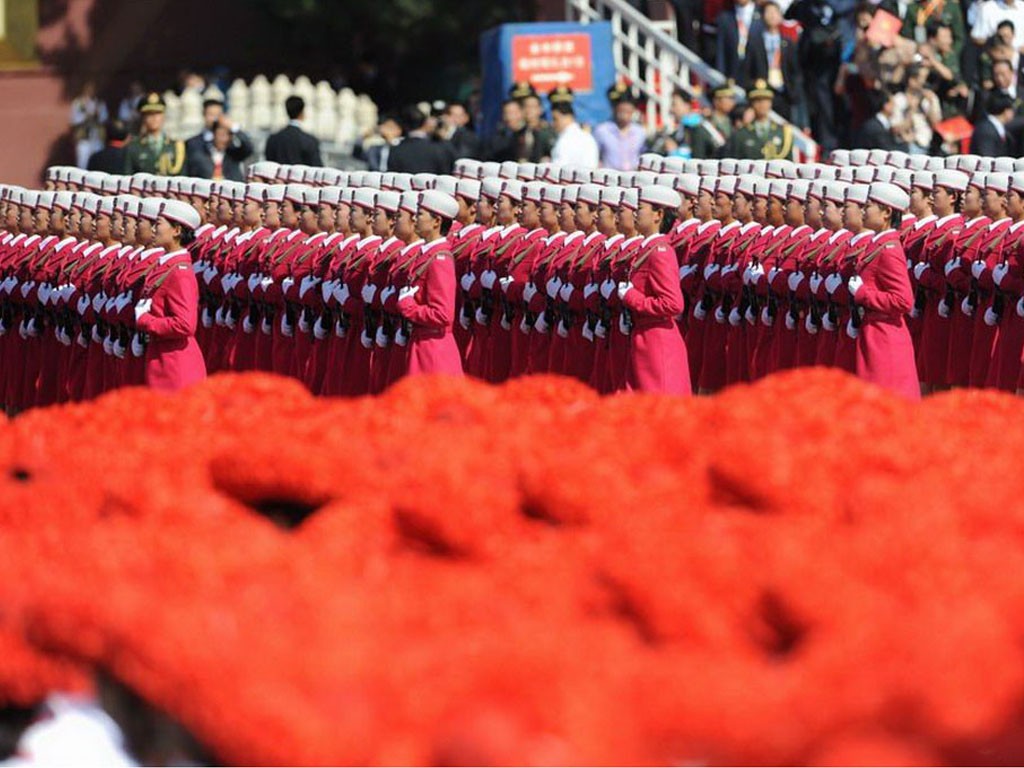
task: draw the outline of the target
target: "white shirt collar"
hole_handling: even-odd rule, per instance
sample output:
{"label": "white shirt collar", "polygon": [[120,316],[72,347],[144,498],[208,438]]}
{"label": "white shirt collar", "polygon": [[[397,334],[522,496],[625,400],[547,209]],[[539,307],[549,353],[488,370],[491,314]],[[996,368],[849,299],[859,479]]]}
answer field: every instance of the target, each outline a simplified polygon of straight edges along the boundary
{"label": "white shirt collar", "polygon": [[854,244],[868,237],[873,237],[876,233],[870,230],[863,230],[851,238],[850,243]]}
{"label": "white shirt collar", "polygon": [[933,213],[927,216],[917,220],[914,224],[914,229],[920,229],[925,225],[934,221],[938,222],[937,221],[937,217]]}
{"label": "white shirt collar", "polygon": [[437,247],[441,245],[446,245],[448,241],[445,236],[442,236],[424,245],[422,251],[425,254]]}
{"label": "white shirt collar", "polygon": [[990,114],[986,116],[990,122],[994,125],[1001,140],[1005,140],[1006,136],[1006,127],[993,115]]}
{"label": "white shirt collar", "polygon": [[879,112],[874,116],[878,120],[887,131],[891,129],[891,122],[883,113]]}
{"label": "white shirt collar", "polygon": [[165,253],[159,257],[159,264],[163,265],[171,259],[175,257],[183,254],[187,255],[187,251],[183,249],[178,250],[173,252]]}

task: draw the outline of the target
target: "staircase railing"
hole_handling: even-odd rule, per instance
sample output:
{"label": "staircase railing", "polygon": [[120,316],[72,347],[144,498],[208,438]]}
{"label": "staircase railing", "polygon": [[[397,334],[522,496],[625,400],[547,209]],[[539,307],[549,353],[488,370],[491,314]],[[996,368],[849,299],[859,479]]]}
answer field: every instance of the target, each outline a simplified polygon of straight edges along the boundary
{"label": "staircase railing", "polygon": [[[671,123],[670,110],[672,94],[677,87],[692,92],[692,79],[700,82],[707,92],[726,83],[725,76],[676,39],[672,33],[675,24],[654,21],[640,12],[624,0],[566,0],[567,20],[583,23],[610,20],[613,34],[613,58],[617,76],[627,79],[646,100],[645,122],[649,132]],[[818,145],[796,126],[792,126],[797,159],[809,160],[817,158]],[[788,124],[785,119],[773,112],[772,119],[781,124]],[[742,99],[745,95],[737,87],[737,95]]]}

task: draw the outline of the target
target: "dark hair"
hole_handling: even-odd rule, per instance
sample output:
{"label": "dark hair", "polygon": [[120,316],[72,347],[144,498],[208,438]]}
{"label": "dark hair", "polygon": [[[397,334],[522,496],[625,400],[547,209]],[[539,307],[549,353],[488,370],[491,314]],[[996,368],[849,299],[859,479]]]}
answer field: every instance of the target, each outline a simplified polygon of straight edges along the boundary
{"label": "dark hair", "polygon": [[918,63],[913,63],[907,66],[905,74],[905,81],[909,82],[911,80],[917,77],[925,70],[924,66]]}
{"label": "dark hair", "polygon": [[691,102],[691,96],[686,91],[681,88],[675,88],[672,94],[674,98],[680,98],[687,102]]}
{"label": "dark hair", "polygon": [[778,0],[766,0],[766,2],[763,2],[760,9],[763,15],[763,10],[769,6],[769,5],[774,7],[782,13],[781,7]]}
{"label": "dark hair", "polygon": [[305,107],[305,102],[300,96],[289,96],[285,102],[285,108],[287,115],[290,120],[296,120],[303,114]]}
{"label": "dark hair", "polygon": [[552,114],[560,114],[571,117],[575,117],[575,112],[571,104],[562,102],[557,102],[551,106]]}
{"label": "dark hair", "polygon": [[521,108],[522,106],[521,101],[517,99],[509,98],[504,100],[502,104],[502,108],[503,108],[509,105],[514,105]]}
{"label": "dark hair", "polygon": [[868,99],[869,111],[872,115],[878,112],[893,98],[891,92],[884,88],[879,88],[872,91],[868,92]]}
{"label": "dark hair", "polygon": [[1008,19],[1004,19],[1004,20],[1000,22],[997,26],[997,31],[1003,28],[1008,26],[1011,31],[1015,31],[1015,27],[1012,21]]}
{"label": "dark hair", "polygon": [[952,27],[947,23],[940,21],[930,21],[926,26],[927,38],[935,38],[942,29],[947,29],[952,36]]}
{"label": "dark hair", "polygon": [[214,98],[210,98],[204,100],[202,104],[203,111],[212,106],[219,106],[223,108],[225,104],[223,100]]}
{"label": "dark hair", "polygon": [[402,115],[401,124],[405,132],[409,132],[417,130],[421,128],[427,120],[427,117],[419,107],[415,105],[409,105],[402,110]]}
{"label": "dark hair", "polygon": [[1008,61],[1004,59],[998,59],[992,62],[992,70],[994,71],[998,65],[1004,65],[1009,68],[1012,73],[1013,69],[1012,64]]}
{"label": "dark hair", "polygon": [[445,237],[449,234],[454,220],[441,217],[441,221],[440,234]]}
{"label": "dark hair", "polygon": [[897,230],[901,227],[903,212],[891,206],[890,210],[890,227]]}
{"label": "dark hair", "polygon": [[989,95],[986,105],[986,113],[995,116],[1001,114],[1007,110],[1013,109],[1014,105],[1011,97],[1004,93],[994,92]]}
{"label": "dark hair", "polygon": [[734,107],[730,111],[729,116],[730,122],[734,124],[742,122],[747,109],[749,105],[745,103]]}
{"label": "dark hair", "polygon": [[676,221],[678,214],[677,208],[669,207],[662,207],[663,217],[660,229],[660,234],[666,234],[670,232]]}
{"label": "dark hair", "polygon": [[878,7],[867,0],[863,0],[855,5],[854,14],[855,17],[863,13],[867,13],[873,17]]}
{"label": "dark hair", "polygon": [[211,128],[211,131],[216,132],[220,128],[224,127],[230,129],[230,123],[223,120],[218,120],[214,122]]}
{"label": "dark hair", "polygon": [[192,228],[181,226],[180,229],[180,235],[179,242],[182,247],[187,247],[195,241],[195,232]]}
{"label": "dark hair", "polygon": [[105,128],[106,136],[108,141],[123,141],[127,139],[128,135],[128,129],[125,123],[118,119],[112,119],[106,123]]}

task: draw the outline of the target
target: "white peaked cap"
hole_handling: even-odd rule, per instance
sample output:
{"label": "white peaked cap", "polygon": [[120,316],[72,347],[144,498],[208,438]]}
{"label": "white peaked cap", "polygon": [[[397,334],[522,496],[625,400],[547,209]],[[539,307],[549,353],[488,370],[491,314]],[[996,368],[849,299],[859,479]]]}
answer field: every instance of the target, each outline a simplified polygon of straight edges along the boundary
{"label": "white peaked cap", "polygon": [[647,185],[640,188],[638,198],[640,203],[647,203],[653,206],[673,208],[678,208],[681,203],[681,197],[678,192],[670,187],[658,185]]}
{"label": "white peaked cap", "polygon": [[852,184],[847,187],[846,194],[846,202],[851,202],[863,205],[869,201],[870,185],[866,184]]}
{"label": "white peaked cap", "polygon": [[459,210],[459,205],[454,197],[439,190],[433,189],[422,192],[419,199],[419,206],[423,209],[443,218],[451,220],[457,217]]}
{"label": "white peaked cap", "polygon": [[869,200],[876,203],[887,206],[898,212],[904,212],[908,209],[910,200],[909,194],[894,184],[885,182],[874,182],[869,187]]}

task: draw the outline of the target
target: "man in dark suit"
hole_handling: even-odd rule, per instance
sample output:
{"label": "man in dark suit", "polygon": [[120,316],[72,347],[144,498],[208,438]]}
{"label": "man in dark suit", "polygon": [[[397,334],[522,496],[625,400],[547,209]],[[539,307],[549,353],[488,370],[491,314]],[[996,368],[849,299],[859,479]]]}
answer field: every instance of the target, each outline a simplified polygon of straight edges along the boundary
{"label": "man in dark suit", "polygon": [[388,170],[393,172],[447,174],[451,172],[455,158],[449,142],[435,140],[428,134],[429,118],[417,106],[409,106],[403,113],[405,137],[399,144],[391,149],[388,160]]}
{"label": "man in dark suit", "polygon": [[734,8],[722,11],[717,18],[717,29],[716,68],[728,78],[735,81],[745,88],[750,84],[745,79],[745,61],[748,51],[749,40],[762,36],[764,30],[764,26],[753,0],[735,0]]}
{"label": "man in dark suit", "polygon": [[775,93],[774,108],[781,116],[802,127],[806,127],[806,111],[803,105],[804,87],[802,73],[798,60],[796,43],[781,33],[782,13],[775,0],[769,0],[760,7],[764,28],[762,33],[750,37],[747,48],[744,81],[749,84],[764,79]]}
{"label": "man in dark suit", "polygon": [[115,119],[108,122],[105,127],[106,144],[104,148],[93,154],[88,158],[87,171],[100,171],[112,174],[123,174],[125,166],[125,147],[128,136],[128,129],[123,121]]}
{"label": "man in dark suit", "polygon": [[402,133],[401,125],[397,116],[390,114],[384,114],[379,118],[377,132],[380,140],[362,148],[362,153],[370,171],[385,172],[389,170],[389,157],[392,150],[401,139]]}
{"label": "man in dark suit", "polygon": [[1017,154],[1015,143],[1006,128],[1015,117],[1013,99],[1004,93],[992,93],[986,104],[985,115],[976,122],[970,143],[970,153],[990,157],[1009,156]]}
{"label": "man in dark suit", "polygon": [[865,149],[878,149],[890,151],[907,151],[907,145],[897,139],[893,132],[892,117],[894,110],[894,105],[892,94],[882,88],[867,94],[873,113],[861,126],[858,136],[857,147]]}
{"label": "man in dark suit", "polygon": [[245,181],[241,163],[253,154],[253,143],[227,116],[221,116],[220,120],[213,125],[210,134],[210,140],[197,142],[191,139],[186,144],[186,168],[183,175],[218,180]]}
{"label": "man in dark suit", "polygon": [[289,119],[289,125],[270,136],[267,141],[264,154],[267,160],[281,164],[297,164],[311,166],[322,166],[318,139],[305,131],[301,124],[304,114],[305,103],[301,97],[291,96],[285,101],[285,109]]}

